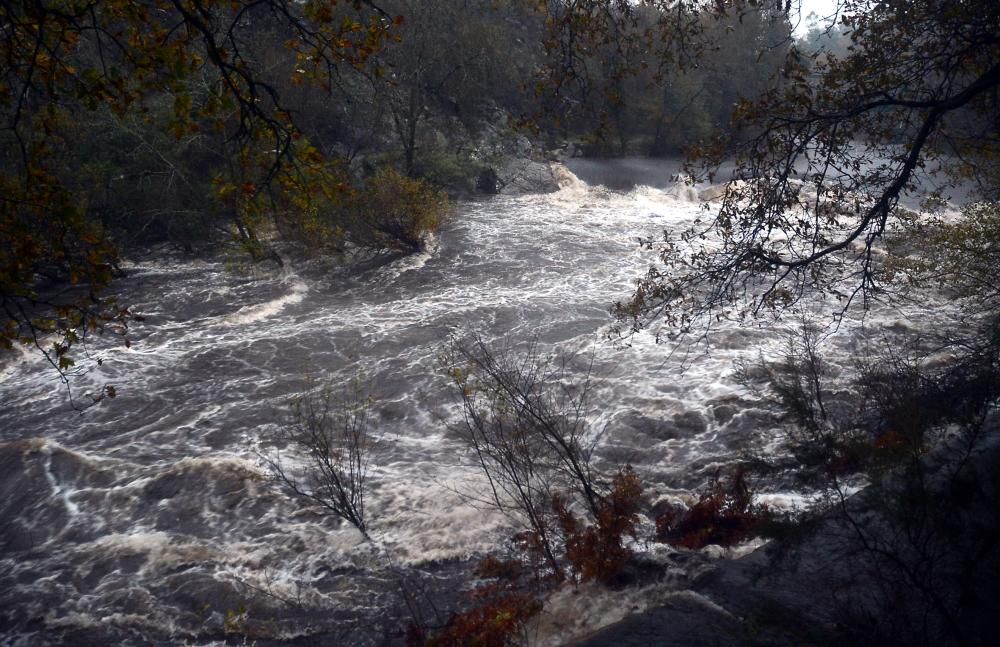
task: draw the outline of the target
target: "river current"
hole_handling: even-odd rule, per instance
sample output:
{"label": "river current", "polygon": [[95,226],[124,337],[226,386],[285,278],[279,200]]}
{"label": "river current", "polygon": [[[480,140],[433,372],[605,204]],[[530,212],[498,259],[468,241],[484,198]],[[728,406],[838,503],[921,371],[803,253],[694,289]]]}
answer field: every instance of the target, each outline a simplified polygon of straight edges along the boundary
{"label": "river current", "polygon": [[[464,202],[425,252],[365,270],[341,268],[317,261],[289,262],[281,272],[241,275],[219,262],[163,254],[130,264],[120,297],[146,318],[133,326],[131,348],[97,339],[91,349],[103,362],[72,383],[75,398],[113,383],[118,395],[78,414],[52,369],[30,351],[2,370],[0,380],[0,644],[205,644],[225,639],[226,624],[242,623],[263,636],[326,636],[319,644],[365,644],[398,639],[394,572],[405,571],[457,587],[465,560],[501,544],[511,533],[510,521],[461,495],[483,485],[468,452],[449,429],[460,412],[438,363],[449,339],[476,331],[493,342],[538,342],[541,349],[575,352],[593,362],[594,389],[587,413],[601,463],[635,465],[650,502],[691,491],[748,450],[766,448],[777,439],[772,420],[733,379],[735,361],[779,354],[795,318],[756,327],[721,326],[697,349],[680,353],[642,333],[625,345],[608,340],[610,303],[625,298],[656,256],[637,242],[683,229],[705,215],[697,188],[670,182],[671,168],[646,166],[648,185],[610,188],[564,171],[559,192]],[[270,451],[263,440],[285,417],[289,398],[324,380],[343,382],[359,377],[370,386],[375,400],[373,428],[382,441],[372,467],[368,517],[382,549],[374,549],[354,530],[270,486],[259,454]],[[912,329],[926,324],[927,310],[915,303],[847,318],[826,340],[842,358],[857,349],[860,326]],[[773,503],[793,502],[796,494],[774,486],[767,494]],[[837,306],[820,302],[811,306],[823,313]]]}

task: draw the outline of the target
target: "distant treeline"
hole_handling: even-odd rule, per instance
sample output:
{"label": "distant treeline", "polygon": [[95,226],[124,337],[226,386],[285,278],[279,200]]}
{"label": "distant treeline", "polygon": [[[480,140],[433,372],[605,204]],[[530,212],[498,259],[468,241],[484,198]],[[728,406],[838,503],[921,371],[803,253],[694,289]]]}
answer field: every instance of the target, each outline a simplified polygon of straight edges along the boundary
{"label": "distant treeline", "polygon": [[[561,64],[551,42],[551,16],[529,1],[391,0],[378,6],[396,21],[390,35],[362,61],[320,71],[295,46],[296,35],[270,2],[245,8],[237,22],[240,63],[253,71],[261,102],[279,104],[311,150],[338,164],[322,182],[353,186],[385,165],[455,193],[474,191],[481,172],[507,156],[528,154],[529,145],[558,147],[572,141],[582,153],[594,155],[675,155],[692,145],[727,132],[731,114],[742,96],[751,98],[762,92],[778,71],[791,42],[789,21],[782,13],[753,12],[742,16],[703,15],[700,28],[713,45],[692,50],[689,65],[673,65],[620,47],[612,38],[576,64],[574,83],[553,83],[551,69]],[[124,243],[169,239],[189,246],[203,240],[210,229],[233,232],[232,208],[218,198],[257,191],[261,179],[239,170],[241,106],[219,103],[217,67],[194,62],[210,55],[193,45],[174,60],[153,63],[190,67],[166,86],[145,93],[138,109],[108,101],[94,88],[82,84],[75,96],[59,98],[70,105],[72,127],[63,129],[65,155],[60,156],[59,174],[86,200],[88,213]],[[78,70],[107,70],[108,47],[83,31],[83,44],[66,53],[66,62]],[[236,236],[253,243],[254,220],[249,213],[235,220]],[[4,164],[11,170],[16,148],[5,145]],[[636,28],[655,25],[656,15],[637,17]],[[292,209],[278,200],[267,206],[269,212]],[[109,81],[94,73],[93,85]],[[300,221],[288,230],[309,229]]]}

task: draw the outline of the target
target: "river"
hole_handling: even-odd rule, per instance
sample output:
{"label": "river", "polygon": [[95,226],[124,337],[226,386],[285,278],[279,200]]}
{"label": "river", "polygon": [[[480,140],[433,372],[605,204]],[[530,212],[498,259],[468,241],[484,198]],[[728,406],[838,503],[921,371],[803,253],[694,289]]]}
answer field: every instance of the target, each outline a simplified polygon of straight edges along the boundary
{"label": "river", "polygon": [[[539,342],[541,349],[578,353],[592,361],[594,389],[587,416],[602,464],[634,464],[651,502],[691,491],[746,451],[765,449],[777,439],[774,424],[757,402],[733,381],[734,361],[779,353],[795,318],[749,327],[722,326],[695,350],[675,352],[642,333],[625,345],[608,340],[610,304],[626,296],[656,257],[636,241],[683,229],[705,214],[695,189],[669,181],[677,166],[642,163],[641,187],[599,177],[595,163],[578,162],[579,177],[565,172],[559,192],[464,202],[425,252],[362,271],[317,261],[289,262],[281,272],[236,273],[221,260],[197,260],[164,252],[132,263],[120,284],[121,298],[146,318],[133,326],[130,349],[109,340],[93,340],[90,351],[103,362],[72,382],[75,398],[113,383],[118,395],[80,413],[72,410],[64,388],[44,360],[29,351],[0,373],[0,644],[205,644],[224,639],[227,614],[254,625],[262,636],[327,636],[325,644],[364,644],[398,636],[393,574],[358,532],[270,486],[259,454],[271,451],[264,439],[285,419],[289,398],[324,380],[364,379],[376,400],[373,427],[382,441],[371,474],[370,527],[399,569],[456,587],[466,559],[488,551],[510,535],[510,521],[462,496],[484,485],[469,455],[450,429],[459,411],[438,361],[449,340],[476,331],[492,342]],[[828,334],[828,344],[844,358],[856,350],[862,322],[910,330],[926,324],[927,310],[917,303],[855,316]],[[795,499],[775,484],[767,494],[775,504]],[[820,301],[811,307],[825,313],[836,306]]]}

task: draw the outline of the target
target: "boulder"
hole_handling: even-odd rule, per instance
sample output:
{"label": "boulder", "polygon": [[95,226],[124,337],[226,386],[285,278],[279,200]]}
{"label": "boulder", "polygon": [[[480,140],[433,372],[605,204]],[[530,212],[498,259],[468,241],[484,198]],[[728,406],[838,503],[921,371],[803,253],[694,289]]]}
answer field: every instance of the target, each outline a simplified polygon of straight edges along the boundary
{"label": "boulder", "polygon": [[559,190],[560,186],[553,172],[552,165],[546,162],[541,162],[528,159],[516,159],[507,164],[498,174],[500,193],[504,195],[519,195],[535,193],[551,193]]}

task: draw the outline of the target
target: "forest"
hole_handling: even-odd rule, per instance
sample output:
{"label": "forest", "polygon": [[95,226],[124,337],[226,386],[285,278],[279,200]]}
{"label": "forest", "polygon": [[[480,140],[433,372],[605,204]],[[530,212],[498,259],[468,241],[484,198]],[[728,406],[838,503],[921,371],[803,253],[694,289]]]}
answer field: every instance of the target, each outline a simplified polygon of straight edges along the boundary
{"label": "forest", "polygon": [[[988,0],[839,0],[832,16],[805,15],[808,3],[783,0],[33,0],[0,6],[0,366],[3,491],[0,583],[29,602],[1,596],[0,637],[44,644],[392,644],[429,645],[610,644],[630,640],[708,644],[988,644],[1000,602],[991,584],[1000,573],[1000,447],[997,443],[1000,349],[996,275],[1000,254],[1000,7]],[[456,509],[480,511],[483,529],[465,544],[448,545],[408,515],[423,502],[460,494],[440,523],[457,530]],[[586,162],[610,168],[617,162],[673,171],[659,185],[620,191],[585,177]],[[76,541],[105,556],[47,585],[38,570]],[[293,551],[309,556],[317,534],[344,548],[291,565],[261,555],[287,530]],[[639,611],[566,623],[576,595]],[[131,569],[147,578],[137,601],[107,593]],[[194,537],[212,549],[252,546],[253,559],[195,557]],[[342,606],[356,585],[358,613]]]}
{"label": "forest", "polygon": [[[417,250],[423,232],[432,230],[447,211],[445,196],[497,190],[490,182],[503,159],[571,146],[587,155],[672,155],[728,132],[736,99],[757,96],[780,65],[791,42],[788,21],[781,12],[711,13],[695,6],[679,20],[699,41],[674,53],[661,49],[662,60],[642,60],[643,49],[669,17],[661,6],[637,7],[617,41],[596,32],[618,30],[614,14],[601,23],[572,24],[532,2],[482,2],[345,3],[193,3],[28,3],[4,8],[3,151],[5,344],[41,331],[61,333],[65,339],[51,355],[59,370],[68,369],[73,327],[121,328],[129,318],[122,305],[100,302],[99,292],[114,280],[118,258],[133,248],[166,242],[186,249],[227,244],[251,262],[278,258],[273,248],[278,239],[328,254]],[[55,283],[85,284],[96,304],[36,290],[39,276]],[[593,50],[556,51],[574,31],[598,44]],[[44,303],[57,317],[36,310]]]}

